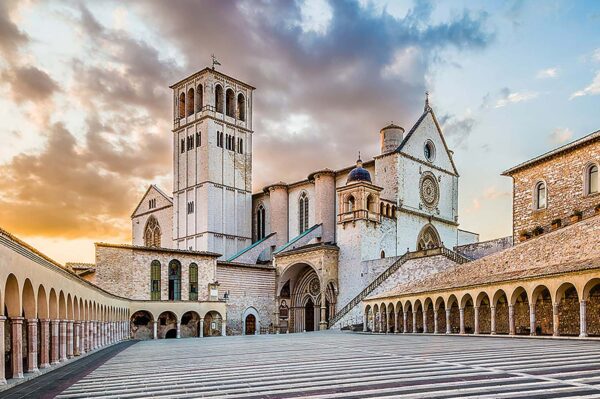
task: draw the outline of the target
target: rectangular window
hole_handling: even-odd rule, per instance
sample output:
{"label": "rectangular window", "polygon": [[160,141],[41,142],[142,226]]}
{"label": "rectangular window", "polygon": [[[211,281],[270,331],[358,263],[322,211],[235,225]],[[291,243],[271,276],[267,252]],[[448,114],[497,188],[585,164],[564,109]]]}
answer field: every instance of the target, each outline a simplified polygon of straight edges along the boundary
{"label": "rectangular window", "polygon": [[161,294],[160,290],[161,272],[161,267],[160,262],[154,260],[151,264],[151,300],[160,300]]}
{"label": "rectangular window", "polygon": [[196,147],[199,147],[201,144],[201,134],[202,133],[198,132],[196,134]]}
{"label": "rectangular window", "polygon": [[181,139],[181,147],[180,145],[181,151],[180,149],[181,153],[183,153],[185,152],[185,143],[184,139]]}
{"label": "rectangular window", "polygon": [[192,201],[187,203],[187,213],[190,214],[194,212],[194,202]]}
{"label": "rectangular window", "polygon": [[217,146],[222,148],[223,146],[223,140],[222,133],[217,131]]}

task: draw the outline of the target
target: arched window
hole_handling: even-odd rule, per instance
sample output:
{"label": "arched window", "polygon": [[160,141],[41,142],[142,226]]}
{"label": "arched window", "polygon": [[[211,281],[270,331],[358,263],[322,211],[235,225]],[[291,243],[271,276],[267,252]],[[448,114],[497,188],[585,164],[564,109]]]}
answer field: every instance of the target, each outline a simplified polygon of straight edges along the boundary
{"label": "arched window", "polygon": [[367,208],[368,212],[376,212],[376,207],[375,209],[374,203],[373,196],[369,194],[367,198]]}
{"label": "arched window", "polygon": [[172,260],[169,264],[168,275],[169,273],[169,279],[168,300],[181,300],[181,263],[177,260]]}
{"label": "arched window", "polygon": [[185,116],[185,94],[183,93],[181,93],[179,97],[179,118],[184,118]]}
{"label": "arched window", "polygon": [[385,258],[385,251],[383,250],[381,250],[380,254],[380,258],[383,258],[381,259]]}
{"label": "arched window", "polygon": [[423,250],[440,247],[441,245],[441,241],[438,234],[436,229],[430,224],[424,227],[421,231],[418,238],[417,245],[417,250]]}
{"label": "arched window", "polygon": [[195,301],[198,300],[198,265],[195,263],[191,263],[189,267],[189,300]]}
{"label": "arched window", "polygon": [[215,107],[217,112],[222,113],[223,113],[223,90],[221,86],[220,85],[216,85],[215,90]]}
{"label": "arched window", "polygon": [[535,187],[534,194],[534,205],[535,209],[542,209],[546,208],[547,204],[547,195],[546,184],[543,182],[538,182]]}
{"label": "arched window", "polygon": [[351,195],[350,195],[347,200],[347,212],[353,212],[355,207],[355,200],[353,196]]}
{"label": "arched window", "polygon": [[203,87],[200,83],[197,87],[196,92],[196,112],[200,112],[202,110],[203,104]]}
{"label": "arched window", "polygon": [[256,215],[257,227],[257,240],[260,240],[264,238],[266,234],[265,233],[265,209],[263,205],[262,204],[258,207]]}
{"label": "arched window", "polygon": [[234,93],[232,89],[227,89],[226,94],[226,115],[232,117],[236,116],[235,115],[235,110]]}
{"label": "arched window", "polygon": [[158,221],[152,214],[148,219],[144,231],[144,245],[148,247],[161,247],[161,230]]}
{"label": "arched window", "polygon": [[157,260],[151,261],[151,300],[160,300],[161,294],[161,263]]}
{"label": "arched window", "polygon": [[598,193],[599,179],[598,166],[595,164],[591,164],[593,165],[588,166],[586,173],[586,194],[591,194]]}
{"label": "arched window", "polygon": [[186,116],[190,116],[193,115],[194,111],[194,103],[195,97],[193,88],[188,89],[187,97],[187,101],[186,99],[187,105],[187,111]]}
{"label": "arched window", "polygon": [[246,103],[244,95],[240,93],[237,98],[238,118],[239,120],[244,121],[246,120]]}
{"label": "arched window", "polygon": [[309,201],[308,197],[306,192],[302,192],[299,199],[299,233],[301,234],[308,229]]}

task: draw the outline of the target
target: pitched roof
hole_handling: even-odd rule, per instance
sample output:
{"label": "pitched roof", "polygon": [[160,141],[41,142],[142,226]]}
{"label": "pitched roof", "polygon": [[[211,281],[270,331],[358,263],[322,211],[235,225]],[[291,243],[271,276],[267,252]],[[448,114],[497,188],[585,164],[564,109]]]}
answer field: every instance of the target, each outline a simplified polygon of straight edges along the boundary
{"label": "pitched roof", "polygon": [[154,184],[151,184],[141,198],[131,215],[132,219],[136,213],[146,197],[152,188],[153,188],[160,194],[172,205],[173,201],[172,197],[168,196],[164,191]]}
{"label": "pitched roof", "polygon": [[516,172],[522,169],[544,161],[554,156],[562,154],[573,150],[581,146],[592,143],[596,141],[600,140],[600,129],[579,139],[566,144],[560,147],[554,149],[539,156],[533,158],[509,169],[503,172],[502,175],[506,176],[510,176]]}
{"label": "pitched roof", "polygon": [[435,125],[444,146],[444,148],[450,160],[454,173],[458,176],[458,172],[453,159],[451,152],[448,147],[441,129],[433,110],[431,107],[426,107],[423,113],[419,118],[415,124],[404,138],[398,147],[395,152],[399,153],[403,153],[403,150],[407,143],[423,121],[428,114],[431,114]]}

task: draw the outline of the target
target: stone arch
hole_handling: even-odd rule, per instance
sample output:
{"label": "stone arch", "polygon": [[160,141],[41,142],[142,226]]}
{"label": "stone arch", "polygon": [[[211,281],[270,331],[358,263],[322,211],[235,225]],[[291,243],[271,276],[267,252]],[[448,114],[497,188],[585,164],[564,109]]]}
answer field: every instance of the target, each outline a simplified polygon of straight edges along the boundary
{"label": "stone arch", "polygon": [[215,106],[216,112],[221,113],[223,113],[223,100],[224,102],[223,95],[223,89],[221,85],[218,83],[215,87]]}
{"label": "stone arch", "polygon": [[181,338],[194,337],[199,337],[200,316],[197,312],[193,311],[188,311],[183,314],[181,318],[180,329],[180,334]]}
{"label": "stone arch", "polygon": [[434,305],[432,300],[429,296],[423,301],[424,315],[424,332],[433,333],[435,329],[435,318]]}
{"label": "stone arch", "polygon": [[373,313],[371,305],[367,304],[365,308],[364,313],[363,323],[365,323],[365,325],[364,330],[367,331],[372,332],[373,330]]}
{"label": "stone arch", "polygon": [[414,322],[415,329],[414,327],[413,332],[421,333],[424,331],[423,322],[423,307],[422,303],[420,299],[416,299],[414,302],[413,309],[413,319],[415,323]]}
{"label": "stone arch", "polygon": [[244,95],[240,92],[237,97],[237,100],[238,118],[241,122],[246,120],[246,101]]}
{"label": "stone arch", "polygon": [[152,339],[153,337],[154,319],[152,313],[144,310],[138,310],[131,315],[130,322],[130,326],[131,334],[133,339]]}
{"label": "stone arch", "polygon": [[172,338],[176,338],[171,336],[173,333],[168,332],[174,330],[176,335],[177,327],[177,323],[178,319],[175,313],[170,311],[164,311],[159,315],[158,319],[157,334],[157,338],[162,339],[169,337]]}
{"label": "stone arch", "polygon": [[197,88],[196,89],[196,112],[200,112],[202,110],[203,104],[203,88],[202,84],[198,84]]}
{"label": "stone arch", "polygon": [[59,293],[58,310],[59,314],[59,318],[62,320],[66,320],[67,311],[66,306],[66,299],[63,291],[61,290]]}
{"label": "stone arch", "polygon": [[[527,291],[521,286],[517,286],[511,294],[510,306],[513,306],[513,315],[514,331],[510,332],[519,335],[530,335],[530,305]],[[509,309],[509,317],[510,315],[510,307]]]}
{"label": "stone arch", "polygon": [[379,332],[380,322],[379,306],[378,304],[374,304],[373,309],[373,332]]}
{"label": "stone arch", "polygon": [[31,281],[27,277],[23,285],[22,298],[23,314],[26,319],[32,319],[37,318],[37,303],[35,295]]}
{"label": "stone arch", "polygon": [[491,333],[491,301],[487,292],[483,291],[477,295],[476,300],[476,305],[478,308],[478,333],[483,334],[487,334]]}
{"label": "stone arch", "polygon": [[194,114],[195,106],[194,104],[195,98],[194,88],[190,88],[187,92],[186,107],[187,108],[186,112],[186,116],[190,116]]}
{"label": "stone arch", "polygon": [[531,296],[531,303],[534,310],[535,322],[535,330],[531,332],[537,335],[553,335],[553,303],[551,293],[547,286],[543,285],[538,285],[533,289]]}
{"label": "stone arch", "polygon": [[582,300],[586,302],[586,331],[589,336],[600,336],[600,313],[600,278],[593,278],[588,281],[583,288],[582,293]]}
{"label": "stone arch", "polygon": [[474,303],[472,295],[469,293],[465,293],[461,299],[461,304],[460,308],[463,309],[464,317],[463,316],[464,324],[464,333],[469,334],[474,333],[475,322],[474,307]]}
{"label": "stone arch", "polygon": [[[260,318],[258,312],[254,307],[250,306],[243,312],[242,317],[242,335],[258,335],[260,331]],[[254,317],[254,320],[249,319],[249,315],[250,316]],[[252,323],[254,325],[252,328]]]}
{"label": "stone arch", "polygon": [[447,330],[451,333],[460,333],[460,315],[459,302],[456,296],[453,294],[448,297],[447,307],[450,311],[449,324],[449,329],[447,326]]}
{"label": "stone arch", "polygon": [[555,302],[558,308],[558,323],[557,329],[558,335],[567,336],[578,336],[580,333],[580,313],[579,294],[575,285],[569,282],[564,282],[556,289],[555,296]]}
{"label": "stone arch", "polygon": [[37,301],[37,317],[41,319],[48,319],[49,317],[48,300],[45,288],[41,283],[38,288]]}
{"label": "stone arch", "polygon": [[178,114],[179,118],[184,118],[185,116],[185,93],[180,93],[179,98],[178,110]]}
{"label": "stone arch", "polygon": [[235,108],[234,91],[230,88],[229,87],[226,91],[226,105],[225,103],[226,109],[226,115],[230,117],[235,117]]}
{"label": "stone arch", "polygon": [[382,332],[386,332],[387,326],[387,307],[386,305],[383,301],[380,305],[379,309],[380,317],[380,322],[379,331]]}
{"label": "stone arch", "polygon": [[59,315],[58,314],[58,297],[54,288],[51,288],[49,296],[49,318],[53,320],[58,319]]}
{"label": "stone arch", "polygon": [[182,265],[180,261],[176,259],[174,259],[169,262],[168,269],[168,300],[181,300],[181,292],[182,270]]}
{"label": "stone arch", "polygon": [[422,250],[440,247],[441,245],[441,240],[436,228],[430,223],[424,226],[421,230],[418,236],[417,241],[417,250]]}
{"label": "stone arch", "polygon": [[397,301],[395,307],[396,314],[395,316],[397,320],[398,332],[404,332],[404,325],[403,316],[404,314],[403,305],[401,301]]}
{"label": "stone arch", "polygon": [[508,296],[503,289],[498,289],[494,294],[492,299],[493,311],[495,316],[494,318],[495,322],[492,326],[492,334],[510,334],[509,317],[509,303]]}
{"label": "stone arch", "polygon": [[161,237],[162,235],[160,226],[158,221],[154,215],[150,215],[146,222],[144,230],[144,245],[148,247],[161,247]]}
{"label": "stone arch", "polygon": [[203,334],[205,337],[214,336],[222,336],[222,315],[217,311],[213,310],[207,312],[204,317],[204,329]]}
{"label": "stone arch", "polygon": [[66,319],[69,320],[73,320],[74,318],[73,307],[73,303],[72,298],[70,293],[68,293],[66,299],[66,304],[67,308]]}
{"label": "stone arch", "polygon": [[387,314],[386,318],[388,321],[388,325],[387,332],[391,332],[392,333],[396,332],[397,328],[396,329],[397,321],[397,320],[395,316],[395,308],[393,303],[389,303],[387,306]]}
{"label": "stone arch", "polygon": [[404,305],[404,311],[406,315],[406,328],[404,332],[407,333],[412,333],[414,330],[413,318],[413,314],[414,310],[412,304],[409,300],[407,300]]}
{"label": "stone arch", "polygon": [[438,296],[435,301],[435,308],[437,315],[438,333],[446,333],[446,305],[443,297]]}
{"label": "stone arch", "polygon": [[21,299],[19,285],[18,281],[14,274],[11,273],[6,280],[4,292],[5,298],[4,304],[7,313],[6,316],[11,318],[14,317],[20,317],[22,313],[21,310]]}
{"label": "stone arch", "polygon": [[592,162],[587,163],[583,170],[583,180],[584,184],[583,191],[585,195],[589,195],[594,194],[598,192],[600,188],[600,166],[598,162]]}

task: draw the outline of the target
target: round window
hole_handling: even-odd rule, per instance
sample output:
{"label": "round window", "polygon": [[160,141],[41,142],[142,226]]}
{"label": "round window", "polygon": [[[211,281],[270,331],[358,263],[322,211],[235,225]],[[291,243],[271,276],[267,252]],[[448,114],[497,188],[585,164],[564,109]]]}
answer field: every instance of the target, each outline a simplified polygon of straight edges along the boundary
{"label": "round window", "polygon": [[424,150],[424,154],[426,159],[431,162],[435,159],[435,148],[434,144],[430,141],[425,142]]}

